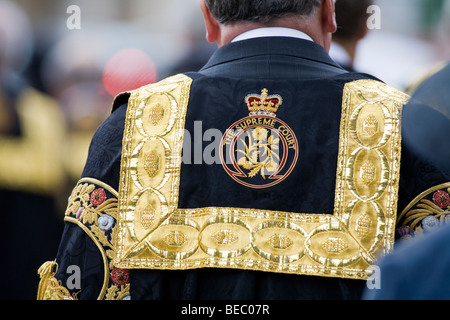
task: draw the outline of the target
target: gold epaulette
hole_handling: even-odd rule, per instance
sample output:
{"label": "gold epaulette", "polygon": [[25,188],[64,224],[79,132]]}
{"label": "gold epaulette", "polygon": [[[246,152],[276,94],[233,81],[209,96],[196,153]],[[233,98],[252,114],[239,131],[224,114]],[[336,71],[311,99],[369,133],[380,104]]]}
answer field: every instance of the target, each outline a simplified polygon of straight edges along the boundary
{"label": "gold epaulette", "polygon": [[123,143],[122,163],[119,190],[119,202],[113,264],[121,268],[165,269],[174,270],[210,267],[221,268],[234,268],[272,272],[360,279],[366,279],[370,274],[370,266],[378,255],[390,251],[394,241],[401,148],[400,120],[402,107],[408,100],[408,96],[378,81],[364,80],[348,83],[344,88],[336,182],[334,214],[281,212],[265,210],[215,207],[192,209],[179,209],[178,202],[184,124],[192,79],[183,75],[179,75],[132,92],[130,96]]}

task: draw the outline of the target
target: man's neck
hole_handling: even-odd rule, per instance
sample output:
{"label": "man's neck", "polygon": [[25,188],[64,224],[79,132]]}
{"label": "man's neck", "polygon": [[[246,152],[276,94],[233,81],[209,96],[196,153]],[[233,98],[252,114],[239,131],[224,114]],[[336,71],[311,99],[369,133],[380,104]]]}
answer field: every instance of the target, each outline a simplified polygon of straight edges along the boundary
{"label": "man's neck", "polygon": [[241,34],[234,38],[231,42],[235,42],[244,40],[249,39],[263,37],[292,37],[306,40],[313,41],[311,37],[302,31],[290,28],[282,27],[263,27],[261,28],[253,29],[245,32]]}
{"label": "man's neck", "polygon": [[302,33],[315,42],[321,44],[320,33],[317,32],[318,28],[315,23],[317,19],[307,20],[298,16],[294,15],[276,19],[268,23],[243,22],[227,25],[221,25],[220,35],[217,44],[220,47],[231,42],[237,37],[239,40],[239,36],[248,32],[259,29],[273,30],[288,29]]}

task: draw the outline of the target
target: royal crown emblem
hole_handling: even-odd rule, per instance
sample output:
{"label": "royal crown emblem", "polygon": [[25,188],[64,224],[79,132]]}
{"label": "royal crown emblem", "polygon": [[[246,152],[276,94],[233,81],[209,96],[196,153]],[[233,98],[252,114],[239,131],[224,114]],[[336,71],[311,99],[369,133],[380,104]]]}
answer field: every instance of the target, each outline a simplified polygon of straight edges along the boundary
{"label": "royal crown emblem", "polygon": [[249,95],[245,98],[248,108],[250,115],[265,115],[275,117],[279,107],[282,103],[282,98],[278,95],[274,95],[268,96],[268,91],[265,87],[261,92],[261,95]]}

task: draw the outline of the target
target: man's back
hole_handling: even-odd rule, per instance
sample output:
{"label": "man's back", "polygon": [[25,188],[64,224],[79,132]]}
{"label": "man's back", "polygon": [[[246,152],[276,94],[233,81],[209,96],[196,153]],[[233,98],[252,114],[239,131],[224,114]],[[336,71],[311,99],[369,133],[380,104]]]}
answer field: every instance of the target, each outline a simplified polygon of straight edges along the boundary
{"label": "man's back", "polygon": [[[60,293],[69,298],[74,291],[54,290],[55,278],[65,284],[68,277],[66,270],[73,265],[82,267],[83,287],[77,299],[263,299],[358,299],[369,274],[369,267],[378,253],[390,250],[393,244],[400,171],[400,113],[407,96],[367,75],[348,73],[330,59],[325,50],[335,29],[332,0],[304,1],[315,20],[304,24],[312,36],[299,39],[279,32],[278,37],[268,36],[230,42],[236,35],[245,35],[238,24],[217,24],[202,1],[209,38],[217,41],[220,47],[201,71],[175,76],[117,97],[112,113],[94,136],[83,176],[71,195],[66,213],[66,227],[56,262],[45,264],[41,269],[40,298]],[[300,18],[289,16],[277,19],[281,27],[291,22],[296,27]],[[281,5],[300,5],[300,1],[276,1]],[[225,9],[230,2],[208,1],[211,6],[221,3]],[[422,188],[416,184],[411,194]],[[233,6],[245,5],[238,0]]]}
{"label": "man's back", "polygon": [[[171,231],[161,237],[170,244],[155,241],[148,247],[165,257],[174,248],[198,238],[200,242],[193,245],[198,251],[220,256],[226,241],[233,245],[248,239],[230,251],[229,257],[236,258],[223,270],[218,262],[209,269],[168,271],[164,270],[149,270],[145,267],[131,271],[131,296],[136,299],[263,299],[344,298],[357,299],[364,285],[364,281],[301,275],[288,275],[267,269],[275,260],[287,266],[303,257],[303,245],[308,233],[284,215],[318,215],[325,221],[335,213],[336,181],[342,113],[344,85],[352,81],[372,78],[366,75],[348,73],[336,65],[322,48],[307,40],[269,37],[242,41],[219,49],[205,67],[197,73],[189,73],[182,77],[191,81],[186,94],[187,107],[184,122],[184,142],[181,166],[176,178],[179,185],[175,195],[176,208],[186,213],[186,227]],[[94,137],[83,178],[92,178],[105,182],[115,190],[124,189],[132,181],[139,181],[139,170],[131,169],[130,182],[126,182],[124,146],[116,142],[123,139],[124,126],[130,123],[131,106],[141,104],[130,101],[130,93],[117,99],[116,109]],[[156,176],[157,167],[166,163],[156,144],[146,150],[146,172]],[[133,210],[136,221],[141,220],[145,211],[147,221],[151,221],[159,207],[157,199],[150,197],[147,206],[137,201]],[[153,109],[148,113],[155,124],[170,113],[170,109],[159,109],[166,98],[145,102]],[[181,231],[193,223],[191,218],[199,213],[212,221],[194,231]],[[255,251],[257,267],[245,263],[239,268],[240,256]],[[266,244],[258,245],[258,234],[270,233],[268,240],[273,253],[267,253]],[[205,248],[206,237],[217,239],[216,247]],[[269,101],[274,108],[271,115],[260,101]],[[272,216],[274,226],[262,224],[265,216]],[[144,152],[130,146],[130,157]],[[171,218],[167,216],[160,222],[170,225]],[[124,142],[134,140],[132,136],[125,136]],[[309,268],[294,263],[291,267]],[[252,223],[244,217],[255,216]],[[255,102],[260,110],[251,110]],[[95,295],[96,289],[85,291]],[[178,226],[185,222],[174,220]],[[157,188],[158,182],[148,188]],[[97,266],[101,274],[102,263]],[[63,262],[59,269],[65,270]]]}

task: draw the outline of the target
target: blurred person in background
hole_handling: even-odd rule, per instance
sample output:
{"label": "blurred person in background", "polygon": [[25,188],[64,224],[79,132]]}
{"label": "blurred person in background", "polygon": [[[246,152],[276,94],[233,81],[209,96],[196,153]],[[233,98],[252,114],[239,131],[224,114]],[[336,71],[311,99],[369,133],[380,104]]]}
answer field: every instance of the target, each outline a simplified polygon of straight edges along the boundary
{"label": "blurred person in background", "polygon": [[[322,299],[359,299],[376,256],[390,251],[394,245],[396,209],[405,207],[424,190],[448,181],[448,175],[406,147],[401,150],[400,114],[409,97],[368,75],[349,72],[334,62],[328,54],[336,27],[334,0],[264,1],[255,6],[255,1],[205,0],[200,2],[209,41],[217,43],[218,49],[201,70],[177,75],[117,96],[111,114],[94,135],[82,177],[71,194],[65,214],[65,227],[56,259],[45,263],[38,270],[41,278],[38,299]],[[432,175],[417,178],[424,168]],[[411,124],[401,123],[406,130]]]}
{"label": "blurred person in background", "polygon": [[336,11],[337,31],[333,35],[333,40],[330,51],[330,55],[339,65],[352,72],[354,71],[354,63],[357,53],[359,42],[366,37],[369,30],[367,26],[367,21],[369,17],[368,8],[373,4],[373,0],[336,0]]}
{"label": "blurred person in background", "polygon": [[2,215],[1,232],[2,255],[1,272],[5,277],[2,281],[2,289],[0,293],[0,299],[34,299],[38,284],[35,274],[35,268],[41,264],[44,257],[52,257],[48,254],[58,248],[54,241],[60,237],[63,218],[58,209],[59,190],[64,183],[64,174],[61,160],[60,149],[65,131],[65,121],[59,106],[52,98],[32,87],[24,75],[27,66],[33,55],[33,35],[31,25],[28,17],[21,7],[13,2],[2,0],[0,4],[0,161],[0,211]]}
{"label": "blurred person in background", "polygon": [[[185,37],[188,41],[187,49],[185,54],[168,69],[165,73],[160,75],[160,80],[168,76],[186,72],[199,71],[206,63],[218,47],[214,44],[204,40],[203,24],[199,24],[199,20],[190,22],[191,27],[185,31]],[[198,19],[198,14],[193,17]]]}

